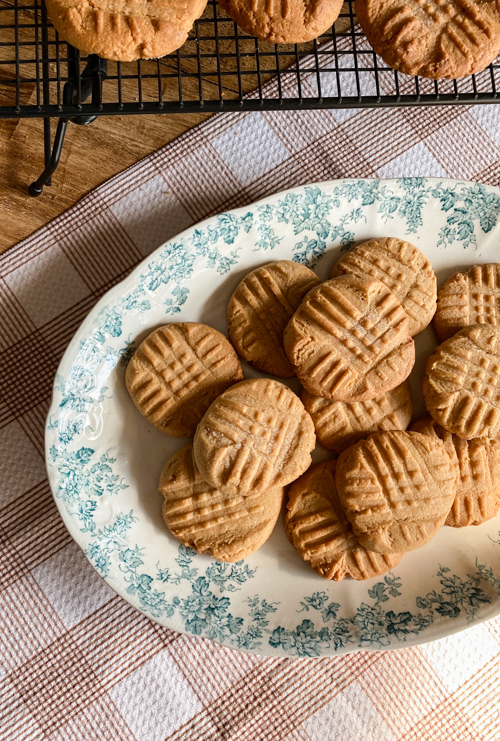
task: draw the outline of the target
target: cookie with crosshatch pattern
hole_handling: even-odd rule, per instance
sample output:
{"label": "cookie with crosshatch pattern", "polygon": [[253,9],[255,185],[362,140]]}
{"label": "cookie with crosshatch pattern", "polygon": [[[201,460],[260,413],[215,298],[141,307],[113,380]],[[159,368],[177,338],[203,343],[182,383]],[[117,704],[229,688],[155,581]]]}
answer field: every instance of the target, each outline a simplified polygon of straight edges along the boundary
{"label": "cookie with crosshatch pattern", "polygon": [[409,383],[406,381],[377,399],[353,403],[337,402],[311,395],[304,388],[301,398],[314,423],[318,442],[327,449],[335,453],[339,453],[359,440],[376,431],[391,430],[405,430],[410,422],[413,410]]}
{"label": "cookie with crosshatch pattern", "polygon": [[437,280],[430,262],[416,246],[405,240],[389,237],[368,240],[343,255],[333,267],[330,274],[331,278],[347,274],[380,280],[393,292],[401,303],[408,316],[411,336],[416,336],[430,323],[436,309]]}
{"label": "cookie with crosshatch pattern", "polygon": [[500,326],[484,324],[464,328],[436,348],[434,352],[427,360],[422,388],[427,408],[430,414],[442,427],[464,439],[481,438],[500,438]]}
{"label": "cookie with crosshatch pattern", "polygon": [[313,422],[297,395],[281,382],[267,378],[245,380],[224,392],[213,402],[198,426],[194,439],[194,458],[200,473],[210,485],[228,494],[256,494],[277,486],[283,486],[294,480],[306,470],[311,462],[311,453],[315,446],[315,435]]}
{"label": "cookie with crosshatch pattern", "polygon": [[227,388],[243,379],[243,372],[235,351],[227,339],[218,331],[203,324],[192,322],[166,324],[149,334],[139,346],[128,364],[125,377],[127,389],[138,410],[159,430],[174,437],[192,437],[198,423],[214,399]]}
{"label": "cookie with crosshatch pattern", "polygon": [[442,428],[428,415],[411,425],[411,430],[442,440],[446,446],[448,453],[457,467],[458,477],[455,498],[444,525],[459,527],[478,525],[492,518],[498,513],[500,506],[500,490],[498,484],[500,480],[500,441],[485,439],[464,440]]}
{"label": "cookie with crosshatch pattern", "polygon": [[335,475],[336,461],[330,460],[313,466],[289,487],[286,520],[286,532],[291,542],[303,558],[323,578],[339,581],[346,577],[362,580],[379,576],[397,565],[402,558],[402,554],[385,555],[369,551],[361,546],[340,504],[335,485]]}
{"label": "cookie with crosshatch pattern", "polygon": [[380,553],[402,553],[418,548],[432,539],[444,524],[454,500],[457,477],[456,468],[442,441],[416,432],[391,431],[375,433],[340,454],[337,464],[335,479],[340,502],[360,542],[365,548]]}
{"label": "cookie with crosshatch pattern", "polygon": [[396,296],[380,281],[347,275],[326,281],[308,293],[286,327],[284,338],[285,351],[301,383],[311,394],[336,401],[354,402],[377,398],[403,382],[410,373],[415,361],[414,343],[410,335],[408,317]]}
{"label": "cookie with crosshatch pattern", "polygon": [[437,79],[443,78],[454,79],[480,71],[494,60],[500,49],[500,10],[497,0],[356,0],[356,15],[369,42],[382,59],[393,68],[412,76],[417,75]]}
{"label": "cookie with crosshatch pattern", "polygon": [[500,325],[500,262],[473,266],[467,271],[458,271],[448,278],[438,292],[437,308],[433,323],[436,334],[440,342],[448,339],[463,327],[478,324],[487,324]]}
{"label": "cookie with crosshatch pattern", "polygon": [[186,40],[195,20],[201,16],[207,4],[207,0],[126,0],[45,0],[49,17],[61,38],[87,54],[97,54],[105,59],[125,62],[143,58],[147,59],[161,57],[178,49]]}
{"label": "cookie with crosshatch pattern", "polygon": [[208,553],[217,560],[233,562],[247,557],[261,546],[270,535],[279,517],[284,497],[284,487],[268,489],[260,493],[250,492],[246,497],[239,495],[231,496],[211,487],[200,474],[194,462],[192,443],[188,443],[176,452],[167,462],[162,471],[159,484],[159,491],[164,497],[162,516],[170,532],[186,546],[191,547],[199,553]]}
{"label": "cookie with crosshatch pattern", "polygon": [[270,2],[270,0],[219,0],[219,4],[232,19],[248,34],[270,42],[292,44],[305,42],[316,38],[328,30],[337,19],[343,4],[343,0],[283,0],[283,2]]}
{"label": "cookie with crosshatch pattern", "polygon": [[280,377],[294,377],[294,371],[286,356],[283,346],[283,333],[290,318],[308,291],[321,282],[314,272],[305,266],[288,260],[280,260],[258,268],[247,274],[237,286],[228,304],[227,313],[229,338],[240,356],[261,372]]}

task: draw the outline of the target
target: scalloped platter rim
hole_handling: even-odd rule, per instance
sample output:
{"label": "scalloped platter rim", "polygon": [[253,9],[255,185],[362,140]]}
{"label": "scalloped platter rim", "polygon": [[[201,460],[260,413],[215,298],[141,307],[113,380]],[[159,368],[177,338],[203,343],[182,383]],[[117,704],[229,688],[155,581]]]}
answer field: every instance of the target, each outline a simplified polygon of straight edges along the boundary
{"label": "scalloped platter rim", "polygon": [[[124,387],[124,369],[135,347],[152,329],[168,321],[202,321],[226,333],[225,306],[240,278],[252,268],[276,259],[292,259],[315,268],[323,280],[342,251],[373,236],[396,236],[413,242],[431,259],[440,283],[455,270],[477,263],[497,261],[500,241],[500,189],[479,184],[443,179],[408,178],[396,180],[339,180],[294,188],[196,224],[156,250],[99,301],[76,333],[59,366],[46,426],[46,462],[55,502],[68,529],[95,569],[119,595],[158,623],[180,632],[210,638],[228,647],[251,653],[293,657],[332,656],[362,649],[381,650],[420,644],[449,635],[500,613],[500,516],[478,527],[459,530],[446,527],[426,547],[408,554],[392,572],[364,583],[347,580],[338,583],[325,581],[304,564],[285,536],[282,520],[262,548],[243,562],[224,565],[181,546],[163,526],[157,483],[164,461],[186,441],[166,437],[149,425],[136,411]],[[437,342],[430,327],[417,337],[417,362],[411,378],[416,413],[424,412],[420,386],[425,360]],[[246,376],[260,375],[244,365]],[[316,461],[329,456],[317,450]]]}

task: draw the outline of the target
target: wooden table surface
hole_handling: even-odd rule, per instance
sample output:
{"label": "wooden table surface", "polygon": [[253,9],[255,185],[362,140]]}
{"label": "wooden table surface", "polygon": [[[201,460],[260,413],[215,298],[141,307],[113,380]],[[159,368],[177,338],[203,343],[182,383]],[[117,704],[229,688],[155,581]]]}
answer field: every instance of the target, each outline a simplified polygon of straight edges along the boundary
{"label": "wooden table surface", "polygon": [[[37,198],[30,197],[27,191],[28,185],[40,175],[44,168],[43,137],[43,122],[39,119],[27,119],[20,121],[0,121],[0,253],[26,237],[72,205],[80,198],[106,180],[172,140],[206,118],[208,114],[173,114],[144,116],[102,117],[86,127],[69,124],[60,164],[49,187]],[[53,120],[52,136],[56,128]]]}
{"label": "wooden table surface", "polygon": [[[207,118],[209,114],[172,114],[168,115],[102,116],[86,127],[69,123],[60,164],[52,179],[53,184],[37,198],[29,197],[27,190],[29,184],[38,178],[44,168],[43,135],[43,121],[39,119],[0,121],[0,254],[35,231],[72,205],[92,189]],[[176,99],[178,82],[176,78],[165,77],[162,83],[163,100]],[[133,100],[137,92],[135,79],[124,79],[122,85],[124,100]],[[238,97],[238,85],[234,76],[225,80],[223,96]],[[204,80],[204,95],[210,97],[218,94],[216,81],[213,75]],[[21,87],[25,103],[32,103],[36,90],[28,79]],[[0,78],[0,101],[12,105],[13,87],[2,86]],[[189,79],[185,91],[191,99],[197,99],[198,83],[195,79]],[[156,96],[157,81],[144,79],[142,86],[145,97],[151,89]],[[28,26],[33,23],[33,12],[22,10],[19,18]],[[14,8],[14,0],[0,0],[0,8]],[[243,86],[243,93],[253,89],[256,83],[249,79]],[[191,69],[195,63],[191,60],[184,63],[185,69]],[[22,78],[30,65],[21,65]],[[52,140],[57,120],[52,119]],[[7,52],[12,58],[13,48],[8,47]],[[262,75],[264,82],[271,75]],[[5,65],[0,71],[7,75]],[[20,34],[26,33],[21,26]]]}
{"label": "wooden table surface", "polygon": [[[103,116],[86,127],[69,123],[60,163],[49,187],[37,199],[28,195],[28,185],[38,178],[44,168],[43,123],[41,119],[5,120],[0,123],[0,254],[68,208],[92,189],[207,118],[211,114],[171,114],[167,115]],[[238,97],[240,88],[234,75],[225,79],[223,96]],[[176,98],[178,80],[171,78],[163,81],[164,100]],[[205,95],[218,94],[215,79],[213,75],[205,80]],[[345,31],[349,26],[349,18],[342,17],[334,24],[337,32]],[[134,80],[122,82],[128,100],[135,93]],[[242,92],[247,93],[255,87],[256,81],[250,76],[243,81]],[[8,98],[14,88],[0,85],[0,98],[11,104]],[[23,87],[26,103],[30,102],[35,89],[28,85]],[[282,69],[293,62],[294,56],[279,61]],[[0,0],[0,7],[14,7],[13,0]],[[253,61],[243,57],[239,66],[252,65]],[[148,84],[155,86],[156,81],[143,81],[143,89],[146,94]],[[197,94],[197,82],[192,80],[193,100]],[[26,11],[26,22],[33,23],[32,13]],[[264,71],[261,78],[264,82],[273,75]],[[264,49],[274,49],[274,45],[259,42]],[[55,131],[56,119],[52,119],[52,139]],[[223,67],[230,63],[221,61]],[[346,4],[342,12],[348,12]]]}

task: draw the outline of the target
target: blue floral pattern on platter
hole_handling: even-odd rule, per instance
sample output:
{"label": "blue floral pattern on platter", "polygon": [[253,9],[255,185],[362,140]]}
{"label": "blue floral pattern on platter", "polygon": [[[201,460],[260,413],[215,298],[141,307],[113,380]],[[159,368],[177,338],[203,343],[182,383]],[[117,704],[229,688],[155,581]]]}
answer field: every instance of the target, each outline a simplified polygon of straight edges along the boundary
{"label": "blue floral pattern on platter", "polygon": [[[137,608],[162,624],[242,650],[273,655],[322,656],[366,648],[373,649],[410,645],[440,637],[500,611],[500,527],[497,520],[467,535],[475,546],[466,561],[453,550],[426,557],[425,579],[413,582],[401,565],[381,579],[361,584],[346,581],[341,585],[325,582],[312,572],[301,570],[296,582],[287,572],[282,590],[270,585],[263,563],[256,557],[234,564],[220,564],[179,545],[158,525],[149,523],[142,499],[136,495],[137,484],[117,439],[125,433],[116,426],[124,401],[119,399],[124,369],[135,348],[136,338],[163,321],[203,320],[203,298],[233,273],[237,276],[266,260],[289,258],[312,267],[321,264],[325,253],[338,254],[359,240],[383,234],[406,237],[423,248],[437,268],[492,259],[500,230],[500,191],[479,184],[416,178],[395,181],[345,180],[298,188],[237,211],[222,214],[194,227],[157,250],[97,305],[71,344],[58,370],[46,432],[48,470],[56,502],[70,531],[100,575]],[[149,526],[154,537],[148,539],[142,534]]]}

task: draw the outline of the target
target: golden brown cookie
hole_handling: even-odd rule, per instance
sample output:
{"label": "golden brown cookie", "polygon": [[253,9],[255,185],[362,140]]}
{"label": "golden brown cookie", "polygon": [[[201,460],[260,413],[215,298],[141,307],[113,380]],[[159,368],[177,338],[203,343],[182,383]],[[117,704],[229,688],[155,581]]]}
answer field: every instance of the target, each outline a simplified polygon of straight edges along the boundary
{"label": "golden brown cookie", "polygon": [[425,417],[412,425],[411,430],[442,440],[458,471],[458,479],[455,498],[444,525],[455,527],[462,527],[481,524],[495,516],[500,508],[500,442],[486,439],[465,440],[445,430],[430,417]]}
{"label": "golden brown cookie", "polygon": [[391,431],[375,433],[340,454],[336,471],[336,484],[340,502],[360,542],[365,548],[381,553],[403,553],[422,546],[433,538],[444,524],[454,499],[457,477],[456,469],[443,443],[439,440],[414,432]]}
{"label": "golden brown cookie", "polygon": [[201,553],[208,553],[219,561],[237,561],[245,558],[258,549],[269,537],[279,516],[284,496],[284,488],[267,490],[259,494],[251,493],[247,496],[229,496],[207,484],[195,466],[193,458],[193,445],[189,443],[176,452],[165,464],[160,478],[159,491],[165,498],[162,510],[163,518],[170,532],[184,544]]}
{"label": "golden brown cookie", "polygon": [[376,431],[393,430],[405,430],[410,422],[413,410],[409,383],[406,381],[379,398],[362,402],[347,403],[343,402],[336,402],[309,394],[305,389],[302,393],[301,398],[314,423],[318,442],[327,449],[337,453],[345,449],[361,439]]}
{"label": "golden brown cookie", "polygon": [[481,437],[494,438],[500,437],[500,326],[484,324],[464,328],[436,348],[433,354],[427,360],[423,385],[423,392],[427,408],[430,414],[442,427],[464,439],[469,439]]}
{"label": "golden brown cookie", "polygon": [[258,370],[264,373],[276,376],[289,378],[295,375],[292,367],[286,356],[283,346],[283,333],[289,320],[308,291],[321,282],[313,271],[301,264],[286,260],[281,260],[256,269],[245,276],[235,290],[228,304],[227,313],[229,338],[240,356]]}
{"label": "golden brown cookie", "polygon": [[498,0],[356,0],[356,15],[369,43],[388,65],[409,75],[418,75],[435,79],[445,78],[454,79],[480,71],[494,60],[500,48],[500,23]]}
{"label": "golden brown cookie", "polygon": [[466,272],[457,272],[447,279],[438,292],[437,310],[434,319],[434,328],[439,341],[443,342],[465,326],[480,324],[487,324],[500,325],[500,263],[494,263],[474,266]]}
{"label": "golden brown cookie", "polygon": [[433,317],[436,307],[437,284],[435,274],[429,261],[419,249],[409,242],[395,238],[376,238],[363,243],[343,255],[333,267],[330,276],[332,278],[346,274],[356,275],[362,278],[373,278],[379,280],[393,292],[401,303],[408,316],[411,336],[415,336],[427,327]]}
{"label": "golden brown cookie", "polygon": [[286,2],[273,2],[269,0],[219,0],[220,5],[230,17],[248,34],[270,42],[292,44],[305,42],[317,38],[332,26],[339,14],[343,4],[342,0],[286,0]]}
{"label": "golden brown cookie", "polygon": [[311,452],[315,446],[314,425],[298,396],[280,382],[268,378],[248,380],[238,384],[220,395],[212,404],[198,426],[194,440],[194,457],[200,473],[210,485],[228,494],[256,494],[278,486],[284,486],[299,477],[311,464]]}
{"label": "golden brown cookie", "polygon": [[243,372],[236,354],[228,340],[216,330],[203,324],[187,322],[165,325],[154,331],[140,344],[128,365],[125,376],[127,388],[136,407],[153,425],[166,434],[176,437],[192,437],[198,423],[214,399],[231,385],[242,380]]}
{"label": "golden brown cookie", "polygon": [[339,502],[335,484],[335,461],[326,461],[312,467],[290,486],[286,517],[286,529],[289,539],[305,561],[309,562],[312,568],[324,578],[339,581],[346,577],[362,580],[379,576],[397,565],[403,554],[385,555],[366,550],[359,542]]}
{"label": "golden brown cookie", "polygon": [[49,17],[61,38],[87,54],[97,54],[106,59],[118,61],[131,61],[141,58],[156,58],[169,54],[180,47],[186,40],[195,20],[201,16],[207,4],[207,0],[46,0],[46,6]]}
{"label": "golden brown cookie", "polygon": [[337,401],[352,402],[378,398],[401,383],[410,373],[415,361],[414,343],[410,335],[408,318],[396,296],[380,281],[347,275],[329,280],[309,292],[287,325],[284,335],[285,350],[302,384],[311,394]]}

